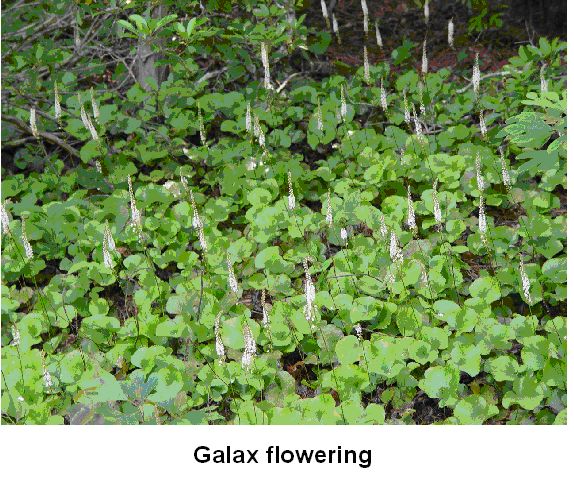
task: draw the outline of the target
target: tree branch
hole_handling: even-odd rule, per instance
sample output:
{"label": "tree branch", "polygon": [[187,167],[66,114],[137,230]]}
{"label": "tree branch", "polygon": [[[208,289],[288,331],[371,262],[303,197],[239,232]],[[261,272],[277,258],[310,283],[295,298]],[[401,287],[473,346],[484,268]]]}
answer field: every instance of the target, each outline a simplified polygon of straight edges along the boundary
{"label": "tree branch", "polygon": [[[510,75],[512,73],[508,71],[501,71],[499,72],[495,72],[487,74],[481,76],[480,80],[482,81],[482,80],[494,77]],[[473,86],[472,82],[462,88],[457,90],[456,93],[458,94],[462,94]]]}
{"label": "tree branch", "polygon": [[[49,132],[39,131],[38,133],[39,137],[44,139],[58,146],[66,151],[71,155],[76,158],[81,160],[80,153],[66,142],[53,133]],[[26,133],[32,134],[31,130],[27,123],[20,119],[16,117],[5,114],[1,114],[1,119],[7,122],[11,123],[15,125],[22,131]]]}

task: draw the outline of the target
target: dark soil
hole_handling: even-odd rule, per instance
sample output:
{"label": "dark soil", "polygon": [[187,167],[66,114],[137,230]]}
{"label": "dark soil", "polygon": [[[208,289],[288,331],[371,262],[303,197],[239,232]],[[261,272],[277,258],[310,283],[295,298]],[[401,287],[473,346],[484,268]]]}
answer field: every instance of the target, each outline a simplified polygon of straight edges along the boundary
{"label": "dark soil", "polygon": [[[540,36],[566,38],[566,1],[534,0],[487,1],[490,14],[500,12],[501,26],[486,29],[479,33],[468,34],[469,20],[479,12],[470,11],[457,0],[431,0],[429,22],[426,26],[422,9],[413,0],[367,0],[369,11],[369,31],[366,37],[363,31],[363,15],[360,1],[333,0],[327,4],[338,20],[341,44],[336,43],[335,35],[326,55],[329,64],[360,66],[363,62],[363,45],[367,44],[371,64],[386,61],[392,63],[391,53],[407,39],[416,44],[411,51],[415,65],[420,65],[422,43],[426,35],[429,61],[429,72],[445,67],[471,67],[475,52],[480,52],[481,68],[485,71],[497,71],[506,63],[508,58],[515,55],[520,45],[535,42]],[[327,29],[321,11],[320,3],[316,2],[315,7],[306,9],[307,24],[323,30]],[[455,27],[455,49],[450,49],[447,43],[447,21],[452,17]],[[376,45],[374,21],[378,21],[383,43],[382,49]],[[457,59],[462,52],[466,53],[465,59]]]}
{"label": "dark soil", "polygon": [[413,419],[417,425],[428,425],[433,423],[442,421],[454,414],[452,410],[448,408],[442,408],[438,406],[439,400],[428,397],[425,393],[419,392],[413,401],[412,406],[416,411],[413,415]]}

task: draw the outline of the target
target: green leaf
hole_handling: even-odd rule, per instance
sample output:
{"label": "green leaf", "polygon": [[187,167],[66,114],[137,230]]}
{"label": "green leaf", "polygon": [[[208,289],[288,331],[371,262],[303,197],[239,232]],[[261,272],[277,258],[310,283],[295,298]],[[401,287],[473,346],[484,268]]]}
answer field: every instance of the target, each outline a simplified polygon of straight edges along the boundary
{"label": "green leaf", "polygon": [[102,403],[112,401],[127,400],[119,382],[109,373],[102,371],[100,371],[97,377],[82,379],[79,383],[79,387],[83,392],[78,400],[79,403],[88,404]]}
{"label": "green leaf", "polygon": [[489,418],[497,414],[499,410],[496,406],[488,403],[484,397],[475,395],[473,395],[460,400],[454,408],[454,415],[462,425],[474,424],[475,425],[484,423]]}
{"label": "green leaf", "polygon": [[509,408],[513,403],[517,403],[526,410],[532,410],[538,406],[543,400],[543,394],[541,385],[538,382],[532,375],[526,375],[515,378],[512,390],[506,393],[503,398],[502,403],[505,408]]}
{"label": "green leaf", "polygon": [[438,398],[442,400],[452,402],[452,399],[456,397],[460,375],[457,369],[447,365],[448,366],[437,366],[429,368],[425,371],[423,379],[419,381],[420,388],[431,398]]}
{"label": "green leaf", "polygon": [[371,319],[375,318],[378,312],[378,301],[372,297],[367,296],[365,297],[360,297],[354,300],[353,305],[350,311],[350,318],[352,323],[354,324],[358,322],[371,320]]}
{"label": "green leaf", "polygon": [[563,283],[567,281],[567,277],[566,258],[553,258],[546,261],[542,267],[542,272],[547,279],[554,283]]}
{"label": "green leaf", "polygon": [[358,361],[361,357],[362,352],[360,343],[356,336],[346,336],[337,342],[335,348],[335,352],[340,363],[345,364],[350,364]]}
{"label": "green leaf", "polygon": [[131,360],[132,364],[137,367],[140,368],[147,374],[156,366],[157,357],[165,355],[166,349],[162,346],[152,346],[148,348],[140,348],[132,355]]}
{"label": "green leaf", "polygon": [[396,319],[398,328],[403,336],[413,336],[419,329],[422,325],[422,319],[421,315],[418,311],[413,308],[409,306],[399,306]]}
{"label": "green leaf", "polygon": [[470,285],[469,290],[472,297],[478,297],[488,303],[491,303],[501,298],[501,294],[498,282],[494,278],[490,277],[482,277],[477,279]]}
{"label": "green leaf", "polygon": [[512,381],[516,378],[519,368],[519,366],[515,358],[508,356],[499,356],[499,357],[489,360],[487,366],[486,366],[496,381]]}
{"label": "green leaf", "polygon": [[480,347],[473,345],[461,345],[457,343],[453,349],[451,355],[451,363],[457,366],[459,370],[467,373],[472,377],[476,376],[480,372],[481,356]]}

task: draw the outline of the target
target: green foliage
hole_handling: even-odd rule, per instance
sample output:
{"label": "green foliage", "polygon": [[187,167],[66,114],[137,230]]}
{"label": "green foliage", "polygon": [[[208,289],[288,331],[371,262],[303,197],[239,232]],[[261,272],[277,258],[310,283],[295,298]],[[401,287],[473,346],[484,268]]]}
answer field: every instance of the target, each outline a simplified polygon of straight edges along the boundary
{"label": "green foliage", "polygon": [[[566,221],[563,201],[566,187],[566,107],[564,43],[541,39],[538,46],[523,46],[508,62],[504,82],[495,76],[482,80],[478,96],[446,67],[422,77],[412,64],[410,40],[392,52],[390,61],[371,65],[372,84],[365,84],[362,67],[348,75],[294,76],[288,61],[321,59],[332,36],[307,27],[301,10],[289,24],[279,6],[249,1],[235,11],[237,17],[185,15],[176,8],[159,18],[137,6],[124,6],[116,16],[103,15],[103,4],[77,6],[82,28],[102,14],[98,26],[134,55],[139,42],[163,45],[158,63],[170,66],[169,76],[157,86],[134,83],[126,66],[117,62],[112,73],[80,51],[82,72],[66,68],[75,49],[69,41],[44,35],[5,57],[10,100],[2,112],[25,123],[3,124],[4,139],[13,142],[28,125],[30,104],[38,107],[38,128],[70,143],[71,151],[41,136],[13,144],[13,168],[3,168],[2,202],[11,219],[2,238],[2,414],[4,423],[215,424],[351,424],[420,423],[415,404],[426,399],[436,411],[432,423],[566,423]],[[421,121],[421,135],[404,118],[403,89]],[[264,88],[261,43],[268,47],[273,91]],[[99,137],[95,139],[81,122],[79,92]],[[233,2],[207,2],[207,12],[231,12]],[[55,82],[61,95],[62,117],[58,127],[53,106]],[[480,197],[485,201],[486,234],[479,229]],[[380,107],[380,79],[387,90],[388,110]],[[407,225],[410,192],[417,231]],[[544,63],[548,92],[540,92],[540,68]],[[391,232],[401,250],[402,259],[391,253]],[[475,162],[479,155],[484,188],[478,185]],[[39,5],[30,12],[29,22],[46,14]],[[488,131],[482,137],[478,121],[482,109]],[[99,114],[89,110],[92,86]],[[8,39],[21,27],[16,21],[8,26]],[[141,228],[134,224],[133,204],[141,215]],[[33,258],[26,258],[25,238],[33,248]],[[510,184],[504,183],[502,162],[508,167]],[[290,210],[289,180],[295,204]],[[116,245],[110,249],[107,227]],[[342,114],[341,92],[348,110]],[[54,5],[51,14],[65,15]]]}

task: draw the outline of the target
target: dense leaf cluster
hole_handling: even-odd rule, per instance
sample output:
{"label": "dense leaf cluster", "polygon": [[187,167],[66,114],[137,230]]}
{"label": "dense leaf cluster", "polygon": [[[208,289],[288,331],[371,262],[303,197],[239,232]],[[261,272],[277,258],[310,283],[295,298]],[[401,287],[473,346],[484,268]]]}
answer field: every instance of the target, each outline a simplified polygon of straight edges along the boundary
{"label": "dense leaf cluster", "polygon": [[[8,224],[2,227],[2,415],[4,423],[337,424],[428,423],[566,423],[566,111],[564,43],[557,41],[521,46],[499,73],[483,73],[479,87],[470,83],[472,67],[421,73],[419,58],[396,56],[365,68],[322,74],[294,70],[294,65],[313,66],[330,43],[331,35],[305,27],[302,16],[286,20],[282,7],[245,2],[240,12],[207,6],[213,17],[131,15],[130,6],[109,8],[61,3],[16,16],[4,30],[7,41],[3,137],[10,162],[3,167],[2,202]],[[129,63],[109,64],[90,57],[88,46],[100,43],[135,56],[142,41],[160,44],[170,74],[160,85],[133,83]],[[65,34],[55,37],[50,29],[20,40],[19,29],[44,14]],[[264,88],[261,43],[268,51],[272,89]],[[36,108],[36,134],[29,124],[31,107]],[[62,113],[54,110],[56,84]],[[80,28],[83,36],[74,45],[73,29]],[[91,134],[82,118],[90,120],[96,133]]]}

